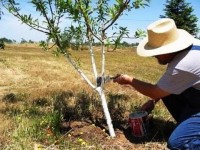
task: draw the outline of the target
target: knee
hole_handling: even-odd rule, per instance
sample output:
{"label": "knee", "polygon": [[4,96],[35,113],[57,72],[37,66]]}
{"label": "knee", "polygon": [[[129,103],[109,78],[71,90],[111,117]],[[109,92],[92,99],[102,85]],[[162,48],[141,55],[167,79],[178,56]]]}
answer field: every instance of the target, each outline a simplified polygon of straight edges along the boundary
{"label": "knee", "polygon": [[193,145],[193,141],[188,140],[188,139],[174,137],[172,136],[168,139],[167,146],[170,150],[179,150],[186,149],[190,149],[191,145]]}
{"label": "knee", "polygon": [[194,139],[190,141],[185,141],[181,143],[179,141],[178,143],[175,141],[170,141],[169,139],[167,147],[171,150],[184,150],[182,149],[187,150],[199,150],[200,148],[200,140],[198,139]]}
{"label": "knee", "polygon": [[188,141],[186,139],[178,138],[176,136],[172,136],[168,139],[167,146],[170,150],[175,150],[186,149],[184,148],[188,149],[185,147],[188,147],[188,143],[187,145]]}
{"label": "knee", "polygon": [[175,149],[173,150],[178,149],[179,145],[180,147],[180,142],[172,137],[171,137],[168,139],[167,146],[170,150],[172,150]]}

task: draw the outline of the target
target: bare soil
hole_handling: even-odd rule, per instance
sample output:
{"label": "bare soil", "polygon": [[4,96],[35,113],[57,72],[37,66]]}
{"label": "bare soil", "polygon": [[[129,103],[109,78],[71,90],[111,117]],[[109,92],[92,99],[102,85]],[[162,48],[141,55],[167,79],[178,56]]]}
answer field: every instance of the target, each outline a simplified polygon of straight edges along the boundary
{"label": "bare soil", "polygon": [[[93,146],[87,147],[87,149],[100,149],[127,150],[167,150],[166,143],[167,137],[166,139],[166,134],[170,135],[171,132],[174,127],[174,126],[173,122],[164,122],[161,120],[154,119],[152,118],[149,123],[148,134],[144,137],[134,137],[132,133],[132,131],[128,123],[120,124],[113,122],[114,125],[116,137],[112,138],[110,137],[104,121],[94,124],[89,121],[79,121],[63,122],[62,127],[62,131],[64,134],[64,136],[66,136],[72,140],[72,142],[76,142],[78,138],[88,143],[94,143]],[[162,129],[160,129],[156,128],[161,125],[160,124],[164,125]],[[101,145],[101,147],[96,148],[96,145]],[[165,137],[162,137],[162,134],[165,134]],[[151,127],[153,130],[149,131]]]}

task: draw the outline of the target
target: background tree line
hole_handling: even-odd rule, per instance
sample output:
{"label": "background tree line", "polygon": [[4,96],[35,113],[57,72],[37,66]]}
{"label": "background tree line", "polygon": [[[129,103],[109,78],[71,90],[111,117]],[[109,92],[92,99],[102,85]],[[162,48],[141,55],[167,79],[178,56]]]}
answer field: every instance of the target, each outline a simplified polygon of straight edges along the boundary
{"label": "background tree line", "polygon": [[[89,44],[86,42],[78,43],[80,42],[70,42],[70,48],[73,50],[83,50],[87,49],[86,46],[87,45]],[[5,37],[1,38],[0,39],[0,48],[3,48],[1,49],[5,48],[5,43],[10,44],[15,44],[18,42],[15,40],[9,39]],[[122,48],[125,47],[130,47],[137,46],[138,44],[137,42],[133,43],[129,43],[125,41],[122,41],[122,42],[117,45],[117,46]],[[36,43],[40,43],[42,45],[44,41],[36,42],[32,40],[27,40],[23,38],[22,38],[20,42],[18,43],[21,44],[27,43],[29,44]],[[101,46],[101,43],[99,42],[94,42],[94,44],[92,45],[97,46]],[[116,47],[115,43],[111,44],[108,45],[114,47],[112,48]]]}

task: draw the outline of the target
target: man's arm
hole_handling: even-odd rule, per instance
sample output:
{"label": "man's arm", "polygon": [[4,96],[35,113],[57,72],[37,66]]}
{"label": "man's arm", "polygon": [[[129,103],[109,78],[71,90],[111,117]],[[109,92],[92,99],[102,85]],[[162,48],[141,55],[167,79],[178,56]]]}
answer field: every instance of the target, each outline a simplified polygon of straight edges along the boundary
{"label": "man's arm", "polygon": [[161,89],[156,85],[151,84],[146,82],[141,81],[133,78],[131,83],[130,85],[136,89],[136,90],[144,95],[145,95],[155,100],[158,100],[166,96],[170,95],[171,94]]}
{"label": "man's arm", "polygon": [[162,98],[171,94],[161,89],[156,85],[155,85],[145,82],[139,80],[134,78],[127,75],[119,75],[118,77],[113,80],[113,81],[118,83],[122,85],[127,84],[131,85],[134,88],[139,92],[144,95],[149,97],[157,101]]}

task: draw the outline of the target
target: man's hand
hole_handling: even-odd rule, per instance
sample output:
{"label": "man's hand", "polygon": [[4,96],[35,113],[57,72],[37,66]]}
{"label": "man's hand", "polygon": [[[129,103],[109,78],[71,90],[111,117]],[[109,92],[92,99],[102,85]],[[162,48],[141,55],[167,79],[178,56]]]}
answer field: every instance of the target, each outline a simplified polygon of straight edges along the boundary
{"label": "man's hand", "polygon": [[155,105],[155,100],[148,100],[147,102],[142,105],[141,110],[147,111],[148,113],[152,113],[150,112],[154,109]]}
{"label": "man's hand", "polygon": [[125,84],[130,84],[131,85],[133,79],[134,78],[130,76],[125,74],[118,74],[118,76],[117,74],[115,78],[114,76],[113,82],[117,82],[117,83],[122,85]]}

